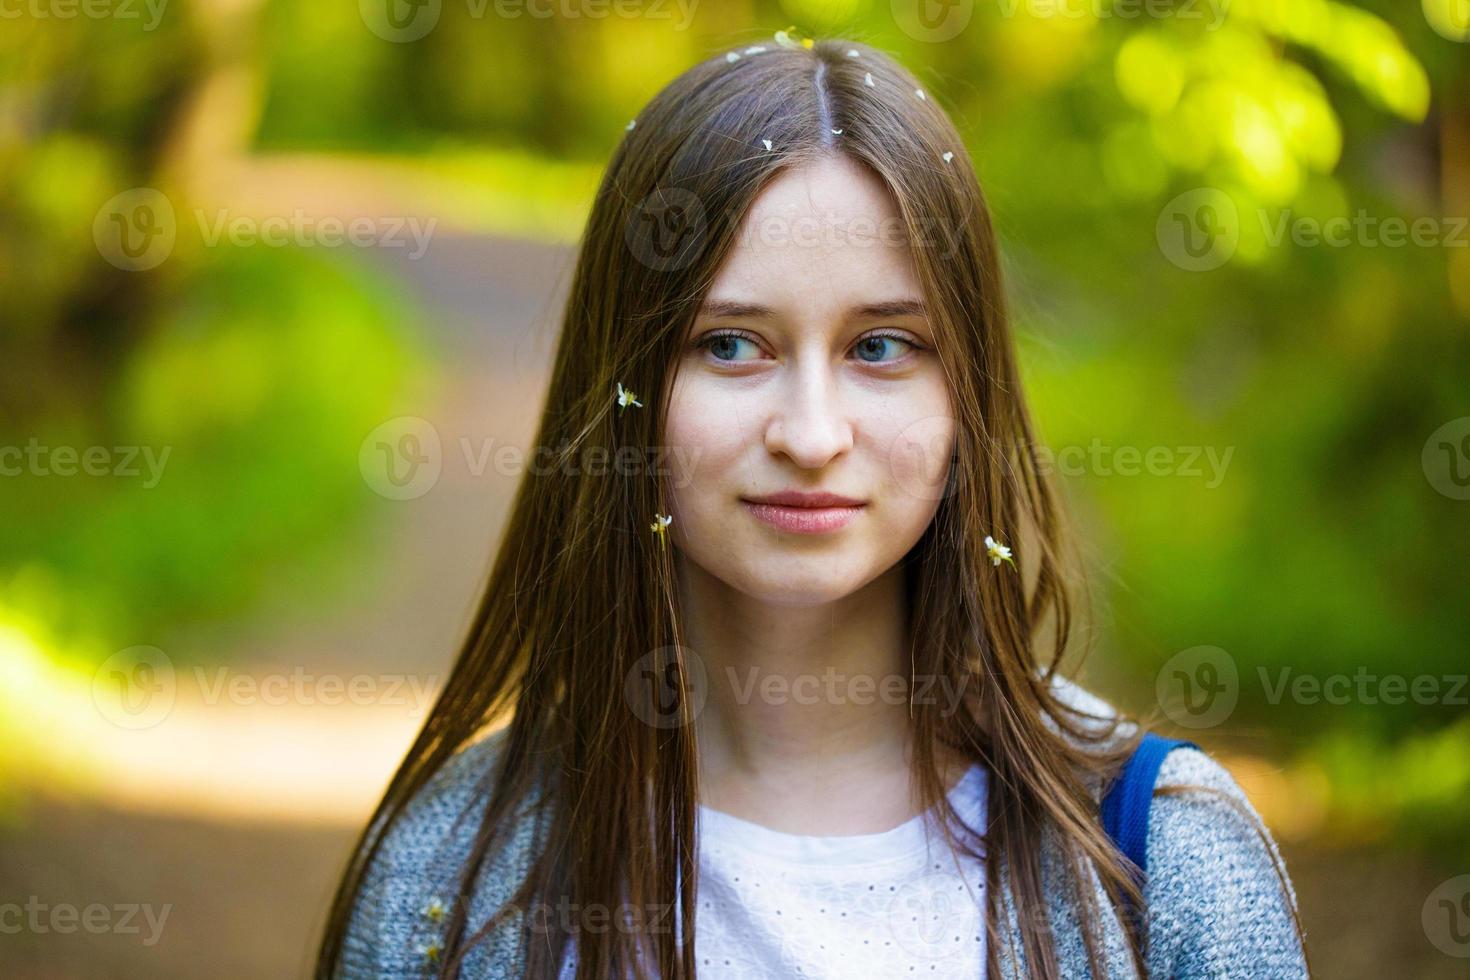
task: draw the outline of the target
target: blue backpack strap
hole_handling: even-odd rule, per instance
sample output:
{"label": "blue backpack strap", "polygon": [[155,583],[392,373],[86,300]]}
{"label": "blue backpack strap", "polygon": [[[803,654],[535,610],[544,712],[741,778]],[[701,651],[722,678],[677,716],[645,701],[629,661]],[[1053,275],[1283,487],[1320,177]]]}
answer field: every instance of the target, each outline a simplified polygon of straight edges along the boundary
{"label": "blue backpack strap", "polygon": [[[1158,773],[1166,756],[1175,749],[1185,747],[1199,749],[1196,744],[1187,740],[1166,737],[1146,731],[1137,747],[1107,792],[1101,804],[1101,816],[1104,829],[1122,852],[1139,868],[1144,877],[1138,881],[1141,888],[1147,876],[1147,839],[1150,809]],[[1125,908],[1132,914],[1131,903],[1124,894]]]}

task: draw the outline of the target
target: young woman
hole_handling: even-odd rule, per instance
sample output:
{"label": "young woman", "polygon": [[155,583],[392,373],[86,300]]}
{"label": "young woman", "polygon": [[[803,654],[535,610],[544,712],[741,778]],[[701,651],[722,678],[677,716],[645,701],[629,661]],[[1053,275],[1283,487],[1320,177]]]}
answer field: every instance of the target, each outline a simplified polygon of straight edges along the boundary
{"label": "young woman", "polygon": [[1166,755],[1147,827],[1146,884],[1103,827],[1099,804],[1144,731],[1056,672],[1074,629],[1061,514],[1038,460],[1009,330],[992,222],[957,129],[917,81],[877,49],[845,41],[796,42],[782,33],[774,41],[718,54],[673,80],[628,127],[596,198],[581,246],[537,446],[554,447],[555,462],[522,481],[483,599],[444,690],[359,842],[336,897],[318,960],[318,977],[438,976],[572,978],[847,977],[1298,977],[1308,972],[1293,890],[1271,838],[1227,771],[1190,746]]}

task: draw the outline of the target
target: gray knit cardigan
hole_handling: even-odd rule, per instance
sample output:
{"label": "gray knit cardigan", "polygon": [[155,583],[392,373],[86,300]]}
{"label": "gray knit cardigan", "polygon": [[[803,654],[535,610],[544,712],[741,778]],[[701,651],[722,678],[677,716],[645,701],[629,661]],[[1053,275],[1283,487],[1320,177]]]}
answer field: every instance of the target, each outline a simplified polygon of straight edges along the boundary
{"label": "gray knit cardigan", "polygon": [[[1271,861],[1280,854],[1257,814],[1227,770],[1203,752],[1183,747],[1166,756],[1156,785],[1187,784],[1220,788],[1243,802],[1252,821],[1212,794],[1161,795],[1154,799],[1148,835],[1149,975],[1154,978],[1260,978],[1282,980],[1307,976],[1304,954],[1291,917],[1297,897],[1288,877],[1284,891]],[[429,780],[395,822],[366,873],[351,914],[338,976],[345,978],[420,978],[434,975],[432,957],[448,920],[447,912],[475,832],[475,816],[505,730],[501,729],[462,749]],[[507,843],[486,859],[469,902],[468,935],[491,916],[523,881],[544,827],[532,813],[534,794],[522,803]],[[1044,895],[1062,978],[1092,978],[1075,907],[1068,901],[1064,865],[1054,834],[1047,832],[1041,856]],[[525,917],[517,911],[482,940],[466,955],[461,977],[507,980],[525,975],[519,940]],[[1102,936],[1108,978],[1136,978],[1119,920],[1105,911]],[[1020,927],[1010,890],[1008,867],[998,868],[1007,919],[1003,931],[1016,953],[1017,969],[1002,950],[1003,975],[1013,978],[1026,976]],[[1113,708],[1071,681],[1055,679],[1056,690],[1068,703],[1110,718]],[[1088,873],[1101,910],[1109,907],[1093,868]],[[1119,738],[1132,728],[1119,725]]]}

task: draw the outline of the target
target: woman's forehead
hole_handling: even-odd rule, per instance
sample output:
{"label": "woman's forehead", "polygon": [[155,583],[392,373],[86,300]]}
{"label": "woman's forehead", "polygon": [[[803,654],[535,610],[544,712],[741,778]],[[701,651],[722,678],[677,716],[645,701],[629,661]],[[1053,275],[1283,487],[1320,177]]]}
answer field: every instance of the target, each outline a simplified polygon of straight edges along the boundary
{"label": "woman's forehead", "polygon": [[762,220],[813,216],[829,220],[854,220],[862,217],[873,222],[899,218],[899,213],[891,194],[880,177],[867,167],[844,155],[827,155],[785,169],[772,178],[756,197],[746,218],[746,224]]}
{"label": "woman's forehead", "polygon": [[712,283],[709,298],[712,305],[727,303],[762,305],[775,309],[853,307],[921,300],[905,226],[887,189],[877,175],[844,158],[830,158],[775,177],[754,202]]}

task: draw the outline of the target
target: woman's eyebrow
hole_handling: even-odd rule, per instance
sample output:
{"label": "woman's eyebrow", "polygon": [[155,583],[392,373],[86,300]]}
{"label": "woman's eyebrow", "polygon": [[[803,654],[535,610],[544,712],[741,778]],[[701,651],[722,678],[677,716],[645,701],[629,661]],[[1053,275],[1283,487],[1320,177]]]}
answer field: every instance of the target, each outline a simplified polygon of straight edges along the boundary
{"label": "woman's eyebrow", "polygon": [[850,315],[855,318],[865,318],[884,319],[910,316],[919,317],[928,316],[925,305],[922,300],[904,299],[861,305],[850,310]]}
{"label": "woman's eyebrow", "polygon": [[[905,299],[858,305],[849,309],[848,314],[851,319],[880,319],[910,316],[923,317],[927,315],[925,304],[921,300]],[[777,311],[761,304],[723,300],[708,300],[702,306],[698,315],[713,318],[756,318],[773,319],[779,316]]]}

